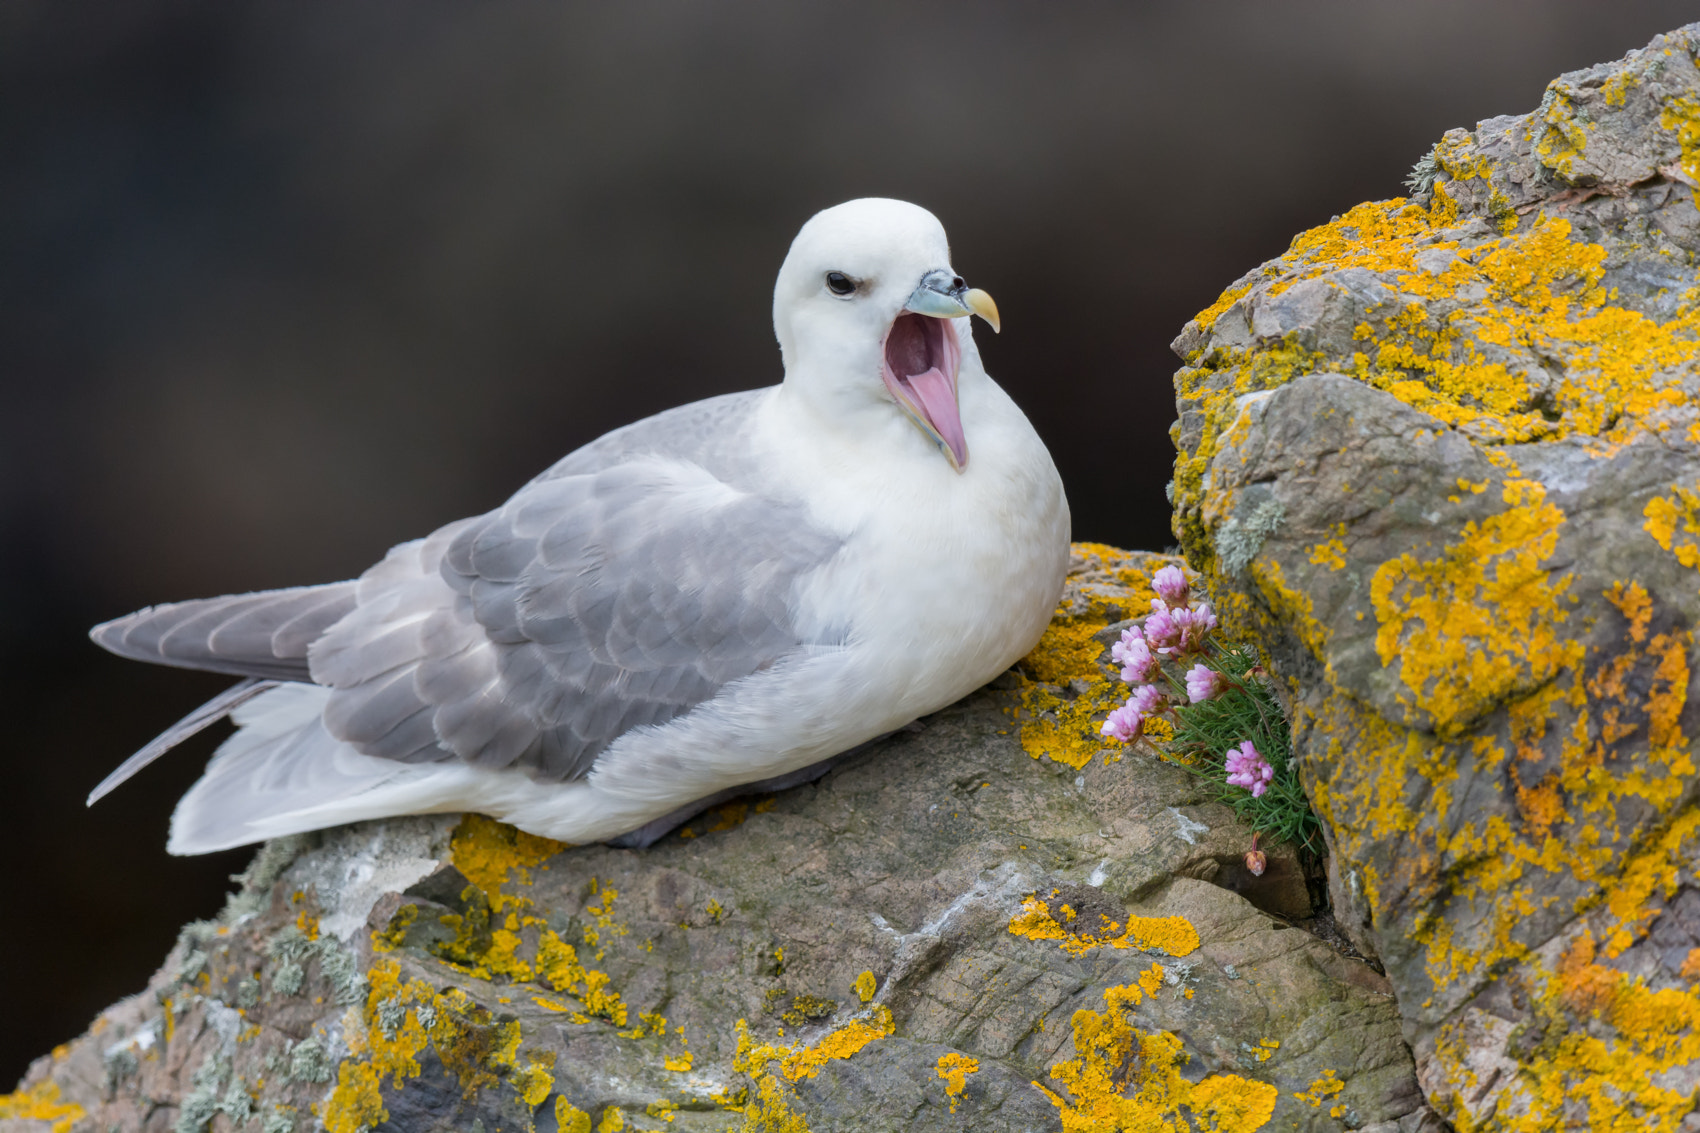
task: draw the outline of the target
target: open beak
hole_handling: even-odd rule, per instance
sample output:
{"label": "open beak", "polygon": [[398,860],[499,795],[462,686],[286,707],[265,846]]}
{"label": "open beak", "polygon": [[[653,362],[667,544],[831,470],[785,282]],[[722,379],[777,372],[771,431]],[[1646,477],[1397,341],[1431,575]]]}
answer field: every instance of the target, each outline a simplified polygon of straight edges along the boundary
{"label": "open beak", "polygon": [[937,443],[957,472],[966,470],[968,450],[959,412],[957,383],[961,348],[949,320],[978,313],[998,332],[999,321],[996,307],[988,293],[967,287],[949,271],[933,271],[924,278],[890,328],[884,345],[882,375],[891,394],[924,433]]}

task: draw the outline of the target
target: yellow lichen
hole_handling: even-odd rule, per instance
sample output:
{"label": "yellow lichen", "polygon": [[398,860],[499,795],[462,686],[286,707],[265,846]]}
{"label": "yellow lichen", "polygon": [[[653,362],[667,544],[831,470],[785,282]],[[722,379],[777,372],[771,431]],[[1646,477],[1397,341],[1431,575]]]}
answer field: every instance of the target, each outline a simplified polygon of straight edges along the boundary
{"label": "yellow lichen", "polygon": [[[1291,249],[1252,277],[1265,297],[1351,267],[1374,271],[1396,299],[1367,310],[1351,346],[1309,350],[1296,340],[1196,351],[1176,379],[1182,408],[1203,423],[1202,436],[1175,468],[1176,529],[1193,565],[1216,571],[1214,537],[1232,511],[1231,493],[1208,489],[1212,465],[1246,428],[1241,399],[1311,371],[1347,373],[1458,430],[1494,470],[1490,478],[1458,477],[1451,503],[1469,508],[1470,521],[1429,516],[1439,536],[1381,564],[1369,582],[1378,656],[1405,711],[1389,721],[1328,667],[1337,649],[1296,594],[1316,594],[1314,578],[1292,587],[1258,556],[1220,608],[1229,630],[1296,633],[1323,664],[1326,695],[1293,700],[1295,741],[1314,808],[1331,824],[1370,908],[1423,948],[1429,976],[1440,989],[1508,967],[1556,980],[1529,940],[1546,909],[1589,916],[1606,962],[1646,935],[1700,829],[1700,818],[1677,805],[1690,795],[1696,767],[1683,725],[1694,641],[1680,610],[1661,619],[1645,586],[1628,579],[1609,586],[1604,610],[1555,560],[1568,519],[1542,486],[1520,471],[1508,445],[1569,438],[1584,457],[1607,457],[1641,436],[1700,442],[1681,383],[1700,363],[1700,288],[1655,318],[1624,306],[1605,280],[1606,247],[1582,238],[1563,216],[1517,214],[1490,183],[1497,168],[1459,131],[1435,152],[1455,186],[1436,185],[1431,204],[1367,203],[1295,240]],[[1507,1077],[1497,1121],[1532,1104],[1522,1130],[1557,1120],[1564,1087],[1587,1081],[1586,1058],[1635,1064],[1652,1039],[1576,1019],[1586,996],[1555,999],[1548,1043],[1520,1063],[1543,1066],[1544,1082]],[[1533,121],[1539,158],[1567,175],[1584,169],[1589,113],[1625,105],[1638,79],[1625,70],[1593,94],[1559,84]],[[1686,566],[1700,570],[1700,484],[1661,487],[1645,508],[1646,553],[1656,544]],[[1661,1127],[1658,1091],[1614,1063],[1590,1099],[1594,1128],[1648,1112],[1646,1128]],[[1674,176],[1700,169],[1700,98],[1668,100],[1660,125],[1679,134],[1685,156]],[[1509,806],[1465,806],[1455,793],[1464,773],[1476,782],[1501,781]],[[1329,531],[1302,556],[1328,571],[1356,545],[1346,531]],[[1632,1002],[1621,974],[1589,961],[1594,985]],[[1543,1062],[1567,1027],[1590,1036],[1567,1060]],[[1467,224],[1459,199],[1490,211],[1493,229]],[[1316,427],[1335,427],[1327,407]]]}
{"label": "yellow lichen", "polygon": [[[1700,997],[1691,989],[1651,989],[1644,981],[1598,963],[1594,939],[1586,931],[1573,940],[1546,983],[1539,1008],[1554,1025],[1553,1042],[1524,1058],[1517,1082],[1499,1104],[1495,1126],[1509,1133],[1540,1133],[1560,1126],[1676,1133],[1694,1104],[1691,1091],[1678,1088],[1667,1077],[1700,1059]],[[1438,1046],[1447,1082],[1431,1096],[1456,1117],[1466,1116],[1455,1094],[1465,1086],[1467,1070],[1457,1059],[1458,1040],[1445,1032]],[[1564,1027],[1562,1013],[1593,1020],[1588,1027]]]}
{"label": "yellow lichen", "polygon": [[1130,916],[1124,925],[1105,917],[1099,931],[1091,932],[1066,928],[1056,920],[1047,904],[1035,894],[1024,899],[1023,910],[1010,921],[1006,931],[1036,941],[1055,940],[1063,950],[1078,956],[1100,947],[1158,952],[1178,957],[1188,955],[1199,947],[1200,939],[1195,928],[1183,917],[1176,916],[1152,918]]}
{"label": "yellow lichen", "polygon": [[1166,1031],[1141,1032],[1128,1021],[1127,1012],[1146,995],[1139,985],[1106,988],[1104,1013],[1078,1010],[1072,1018],[1075,1058],[1052,1065],[1049,1077],[1059,1085],[1058,1091],[1034,1082],[1058,1110],[1065,1133],[1187,1133],[1202,1127],[1222,1133],[1252,1133],[1266,1125],[1273,1113],[1277,1092],[1273,1085],[1228,1074],[1213,1074],[1195,1083],[1182,1076],[1179,1068],[1189,1060],[1178,1037]]}
{"label": "yellow lichen", "polygon": [[755,1099],[743,1106],[744,1130],[768,1133],[808,1133],[803,1115],[796,1107],[796,1097],[787,1084],[815,1077],[827,1062],[850,1058],[872,1042],[895,1033],[895,1022],[889,1008],[879,1005],[863,1016],[837,1029],[809,1047],[754,1043],[746,1020],[740,1019],[735,1027],[738,1039],[733,1068],[749,1076],[755,1089]]}
{"label": "yellow lichen", "polygon": [[1434,558],[1420,558],[1410,551],[1381,563],[1371,581],[1371,598],[1380,623],[1375,645],[1384,666],[1400,665],[1400,678],[1410,692],[1406,704],[1428,716],[1442,739],[1454,737],[1489,709],[1549,682],[1557,671],[1580,661],[1582,644],[1561,635],[1571,577],[1549,578],[1540,566],[1553,552],[1564,517],[1537,482],[1508,480],[1502,492],[1508,509],[1479,523],[1472,521]]}
{"label": "yellow lichen", "polygon": [[1669,496],[1653,496],[1645,506],[1643,513],[1645,519],[1644,528],[1663,549],[1673,553],[1681,564],[1690,568],[1700,568],[1700,492],[1673,484]]}
{"label": "yellow lichen", "polygon": [[1325,1069],[1320,1076],[1311,1082],[1307,1091],[1294,1094],[1295,1099],[1316,1108],[1320,1108],[1339,1094],[1344,1087],[1344,1082],[1339,1079],[1336,1071],[1332,1069]]}
{"label": "yellow lichen", "polygon": [[1662,128],[1678,132],[1680,156],[1677,164],[1692,184],[1700,181],[1700,98],[1685,95],[1669,100],[1662,109],[1659,121]]}
{"label": "yellow lichen", "polygon": [[[507,1080],[530,1105],[542,1104],[552,1085],[548,1056],[534,1057],[521,1066],[518,1055],[522,1035],[518,1020],[499,1021],[457,987],[440,993],[423,980],[402,981],[399,964],[387,959],[375,964],[367,974],[369,990],[358,1028],[344,1030],[352,1055],[338,1067],[338,1080],[322,1116],[328,1133],[355,1133],[388,1120],[380,1089],[387,1078],[396,1089],[421,1073],[420,1055],[430,1046],[446,1070],[455,1076],[466,1098]],[[379,1010],[401,1008],[401,1020],[386,1031]]]}
{"label": "yellow lichen", "polygon": [[520,884],[529,884],[529,871],[567,848],[566,844],[525,833],[512,826],[481,815],[469,813],[462,819],[451,836],[451,864],[472,882],[491,896],[493,905],[498,905],[502,886],[511,878]]}
{"label": "yellow lichen", "polygon": [[871,970],[865,970],[857,976],[852,985],[852,989],[862,1003],[868,1003],[874,996],[877,986],[877,981]]}
{"label": "yellow lichen", "polygon": [[1085,768],[1099,751],[1107,751],[1106,762],[1121,744],[1100,734],[1105,717],[1127,698],[1127,686],[1100,667],[1108,646],[1093,638],[1111,623],[1148,613],[1153,593],[1149,577],[1168,560],[1153,555],[1131,554],[1100,544],[1074,543],[1073,552],[1085,563],[1075,587],[1078,598],[1066,596],[1038,644],[1016,666],[1025,681],[1017,711],[1021,748],[1034,758],[1047,758],[1078,770]]}
{"label": "yellow lichen", "polygon": [[936,1065],[937,1076],[946,1082],[946,1094],[949,1099],[950,1112],[955,1114],[960,1098],[966,1089],[968,1076],[979,1071],[979,1063],[977,1059],[952,1051],[940,1057]]}
{"label": "yellow lichen", "polygon": [[30,1120],[51,1122],[51,1133],[68,1133],[72,1126],[86,1115],[84,1108],[77,1103],[61,1100],[61,1087],[50,1079],[38,1083],[32,1087],[0,1096],[0,1120]]}
{"label": "yellow lichen", "polygon": [[559,1133],[592,1133],[591,1116],[586,1112],[577,1108],[564,1096],[557,1096],[554,1109],[554,1113]]}

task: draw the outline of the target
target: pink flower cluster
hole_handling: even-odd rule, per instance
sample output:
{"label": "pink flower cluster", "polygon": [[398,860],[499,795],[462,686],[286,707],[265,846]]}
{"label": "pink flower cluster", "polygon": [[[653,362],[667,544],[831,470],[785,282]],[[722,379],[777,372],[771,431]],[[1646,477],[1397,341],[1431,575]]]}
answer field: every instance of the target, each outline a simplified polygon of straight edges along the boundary
{"label": "pink flower cluster", "polygon": [[[1202,653],[1218,621],[1207,604],[1190,605],[1190,589],[1185,574],[1176,566],[1162,568],[1151,580],[1158,596],[1152,600],[1152,611],[1141,629],[1127,628],[1111,649],[1112,660],[1122,666],[1120,677],[1134,688],[1127,702],[1110,714],[1101,733],[1127,743],[1142,734],[1147,718],[1169,711],[1170,698],[1154,684],[1162,677],[1161,663]],[[1187,695],[1193,704],[1219,694],[1225,683],[1221,675],[1199,663],[1186,676]]]}
{"label": "pink flower cluster", "polygon": [[1272,780],[1274,772],[1272,765],[1259,753],[1251,741],[1247,740],[1228,752],[1225,761],[1229,784],[1249,789],[1254,797],[1261,797]]}
{"label": "pink flower cluster", "polygon": [[[1158,686],[1165,678],[1177,695],[1183,686],[1187,701],[1195,705],[1212,699],[1239,683],[1206,662],[1210,635],[1217,627],[1217,619],[1207,603],[1191,603],[1190,586],[1183,571],[1173,565],[1160,570],[1151,581],[1157,595],[1142,628],[1127,628],[1111,649],[1112,660],[1121,666],[1120,677],[1132,687],[1127,701],[1108,715],[1101,734],[1128,743],[1141,736],[1149,718],[1171,711],[1171,695]],[[1274,769],[1249,739],[1226,754],[1227,783],[1250,790],[1254,797],[1261,797],[1273,780]],[[1163,663],[1195,660],[1182,679],[1165,676]]]}

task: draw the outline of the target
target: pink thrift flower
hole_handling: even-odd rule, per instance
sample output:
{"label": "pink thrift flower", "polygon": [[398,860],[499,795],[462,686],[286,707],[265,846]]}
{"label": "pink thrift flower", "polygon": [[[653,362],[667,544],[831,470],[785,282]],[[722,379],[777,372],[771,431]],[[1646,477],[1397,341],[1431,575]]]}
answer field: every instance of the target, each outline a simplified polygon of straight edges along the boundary
{"label": "pink thrift flower", "polygon": [[1168,706],[1168,697],[1155,686],[1150,684],[1142,684],[1135,688],[1127,703],[1135,711],[1144,716],[1156,715],[1166,710]]}
{"label": "pink thrift flower", "polygon": [[1144,720],[1143,715],[1136,711],[1131,701],[1110,713],[1101,730],[1101,734],[1114,738],[1124,743],[1131,742],[1141,734]]}
{"label": "pink thrift flower", "polygon": [[1161,608],[1152,614],[1144,622],[1144,635],[1150,649],[1159,654],[1167,654],[1177,645],[1179,638],[1179,631],[1175,621],[1175,613]]}
{"label": "pink thrift flower", "polygon": [[1170,607],[1181,607],[1187,604],[1189,596],[1189,588],[1184,572],[1178,567],[1171,565],[1159,570],[1152,580],[1153,589]]}
{"label": "pink thrift flower", "polygon": [[1137,629],[1131,627],[1122,631],[1121,639],[1111,648],[1112,661],[1122,664],[1121,679],[1130,684],[1148,683],[1156,676],[1158,669],[1158,660],[1152,653],[1146,641]]}
{"label": "pink thrift flower", "polygon": [[1224,685],[1223,676],[1201,663],[1196,665],[1185,674],[1185,682],[1190,702],[1196,704],[1213,698],[1220,693]]}
{"label": "pink thrift flower", "polygon": [[1266,790],[1273,777],[1273,768],[1257,750],[1251,741],[1247,740],[1227,753],[1224,766],[1228,772],[1227,783],[1249,789],[1254,797],[1260,797]]}
{"label": "pink thrift flower", "polygon": [[1169,618],[1174,628],[1174,641],[1173,652],[1184,653],[1202,651],[1209,634],[1217,627],[1217,620],[1207,603],[1193,609],[1184,608],[1171,611]]}

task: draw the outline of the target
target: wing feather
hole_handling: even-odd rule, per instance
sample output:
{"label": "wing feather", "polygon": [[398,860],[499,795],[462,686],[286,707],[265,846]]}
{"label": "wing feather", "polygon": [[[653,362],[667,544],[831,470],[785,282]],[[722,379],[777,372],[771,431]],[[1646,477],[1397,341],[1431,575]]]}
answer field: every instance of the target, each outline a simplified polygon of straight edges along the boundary
{"label": "wing feather", "polygon": [[92,628],[91,640],[118,655],[159,664],[270,679],[308,681],[307,643],[356,608],[355,582],[320,585],[188,601],[150,607]]}
{"label": "wing feather", "polygon": [[[665,723],[711,698],[727,684],[771,666],[806,642],[791,615],[798,580],[826,562],[841,542],[811,525],[799,504],[739,483],[736,461],[690,457],[689,446],[652,434],[644,445],[643,427],[611,435],[589,457],[581,449],[494,511],[400,548],[359,581],[360,606],[312,649],[313,677],[332,688],[325,726],[361,752],[396,759],[424,758],[417,749],[419,715],[427,712],[443,758],[494,767],[521,765],[540,778],[565,779],[584,775],[602,750],[629,729]],[[736,438],[697,438],[719,453],[740,451]],[[709,418],[729,421],[727,407],[706,403]],[[670,415],[643,423],[654,434]],[[693,429],[705,418],[681,417]]]}

